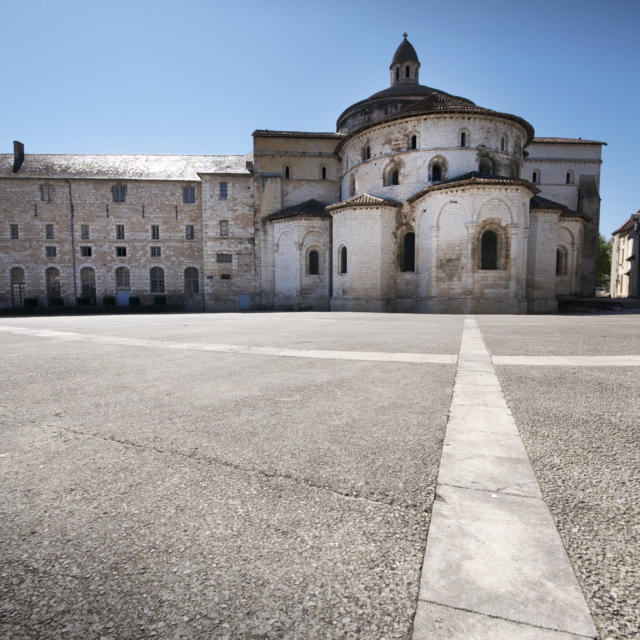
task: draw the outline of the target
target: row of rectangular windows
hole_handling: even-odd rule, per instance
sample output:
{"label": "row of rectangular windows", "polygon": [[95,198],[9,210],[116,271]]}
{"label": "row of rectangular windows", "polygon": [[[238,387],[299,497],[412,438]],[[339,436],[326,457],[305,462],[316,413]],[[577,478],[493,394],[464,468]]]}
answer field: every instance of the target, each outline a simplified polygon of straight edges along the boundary
{"label": "row of rectangular windows", "polygon": [[[127,186],[119,184],[112,186],[112,194],[113,202],[119,203],[126,201]],[[54,189],[53,185],[47,184],[40,185],[41,199],[42,202],[54,202]],[[192,204],[196,202],[196,187],[188,186],[190,187],[183,187],[183,203],[188,204]],[[228,199],[228,182],[219,183],[219,199]]]}
{"label": "row of rectangular windows", "polygon": [[[228,254],[218,253],[216,258],[218,263],[232,263],[232,254]],[[45,257],[49,258],[53,258],[57,257],[57,246],[45,246]],[[127,257],[127,246],[118,246],[114,248],[116,257]],[[92,246],[80,246],[80,255],[83,257],[92,257]],[[162,254],[160,246],[152,246],[150,249],[150,257],[161,257]]]}
{"label": "row of rectangular windows", "polygon": [[[220,236],[224,237],[229,236],[229,222],[223,219],[219,224]],[[45,224],[45,239],[55,239],[54,224]],[[121,224],[117,224],[115,231],[117,240],[125,239],[125,225]],[[185,225],[185,238],[188,240],[193,240],[195,236],[194,225]],[[18,224],[10,224],[10,239],[18,239],[20,237]],[[86,240],[90,239],[89,224],[81,224],[81,239]],[[151,225],[151,239],[156,240],[160,239],[160,225]]]}

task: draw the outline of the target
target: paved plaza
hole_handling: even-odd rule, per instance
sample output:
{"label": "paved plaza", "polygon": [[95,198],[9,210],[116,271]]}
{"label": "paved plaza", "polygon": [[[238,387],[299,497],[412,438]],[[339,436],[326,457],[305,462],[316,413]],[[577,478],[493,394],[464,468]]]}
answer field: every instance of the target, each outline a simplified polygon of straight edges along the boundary
{"label": "paved plaza", "polygon": [[640,627],[640,314],[629,312],[569,316],[491,316],[315,313],[184,314],[0,318],[0,559],[0,638],[132,638],[312,638],[549,640],[638,638]]}

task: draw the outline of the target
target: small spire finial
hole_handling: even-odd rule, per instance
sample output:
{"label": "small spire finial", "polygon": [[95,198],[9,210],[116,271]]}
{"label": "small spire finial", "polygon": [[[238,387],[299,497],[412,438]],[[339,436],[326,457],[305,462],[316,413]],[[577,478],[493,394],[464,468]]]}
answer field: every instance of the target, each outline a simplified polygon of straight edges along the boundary
{"label": "small spire finial", "polygon": [[408,35],[407,32],[404,32],[403,35],[404,39],[407,39]]}

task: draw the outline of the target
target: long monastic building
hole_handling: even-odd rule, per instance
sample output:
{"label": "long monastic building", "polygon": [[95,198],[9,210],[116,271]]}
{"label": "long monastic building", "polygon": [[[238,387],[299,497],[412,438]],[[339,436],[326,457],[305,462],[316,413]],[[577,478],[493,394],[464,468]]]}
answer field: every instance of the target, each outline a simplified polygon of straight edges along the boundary
{"label": "long monastic building", "polygon": [[26,153],[23,144],[15,141],[13,154],[0,155],[0,306],[184,304],[188,310],[297,309],[429,312],[554,312],[559,297],[594,294],[600,199],[599,186],[602,141],[564,138],[535,138],[533,126],[520,117],[478,106],[470,100],[419,84],[420,61],[405,35],[390,64],[390,86],[347,108],[338,118],[336,134],[259,130],[253,132],[253,152],[245,155],[175,156],[147,155],[47,155]]}

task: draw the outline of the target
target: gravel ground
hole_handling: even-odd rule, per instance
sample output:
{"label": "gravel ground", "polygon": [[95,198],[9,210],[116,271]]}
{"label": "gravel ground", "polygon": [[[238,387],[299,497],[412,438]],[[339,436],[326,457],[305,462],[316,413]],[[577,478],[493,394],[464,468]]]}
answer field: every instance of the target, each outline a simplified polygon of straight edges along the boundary
{"label": "gravel ground", "polygon": [[487,347],[492,355],[624,355],[632,353],[640,353],[640,315],[639,310],[609,314],[592,314],[581,316],[476,316],[477,320]]}
{"label": "gravel ground", "polygon": [[543,492],[603,638],[609,640],[638,640],[640,636],[640,376],[637,368],[632,368],[498,367],[498,374]]}
{"label": "gravel ground", "polygon": [[[427,529],[455,366],[313,360],[147,349],[0,334],[0,483],[0,638],[198,638],[410,638]],[[202,326],[177,328],[151,315],[147,334],[138,326],[144,337],[190,341],[207,339]],[[37,319],[41,327],[74,331],[83,318]],[[221,338],[244,344],[260,328],[257,315],[243,333]],[[122,329],[92,320],[82,330],[122,335]],[[444,342],[459,343],[461,325],[438,328]],[[292,317],[280,319],[280,332],[301,331]],[[341,329],[333,324],[330,329],[316,328],[320,342]],[[307,341],[317,349],[313,328],[307,327]],[[398,350],[391,338],[385,350]]]}

